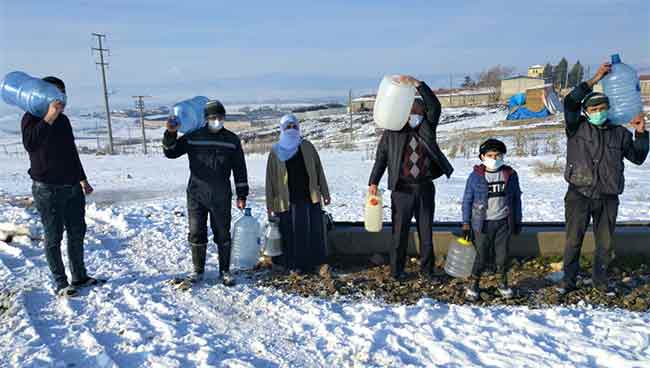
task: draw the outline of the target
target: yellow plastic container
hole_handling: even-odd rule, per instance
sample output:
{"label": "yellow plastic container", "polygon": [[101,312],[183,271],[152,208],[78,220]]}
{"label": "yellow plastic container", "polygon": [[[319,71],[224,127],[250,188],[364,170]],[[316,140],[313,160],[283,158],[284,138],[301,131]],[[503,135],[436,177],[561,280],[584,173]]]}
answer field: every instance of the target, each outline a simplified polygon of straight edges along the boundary
{"label": "yellow plastic container", "polygon": [[370,232],[381,232],[383,225],[383,215],[382,192],[378,190],[378,195],[372,195],[369,193],[366,194],[365,206],[364,223],[365,229]]}

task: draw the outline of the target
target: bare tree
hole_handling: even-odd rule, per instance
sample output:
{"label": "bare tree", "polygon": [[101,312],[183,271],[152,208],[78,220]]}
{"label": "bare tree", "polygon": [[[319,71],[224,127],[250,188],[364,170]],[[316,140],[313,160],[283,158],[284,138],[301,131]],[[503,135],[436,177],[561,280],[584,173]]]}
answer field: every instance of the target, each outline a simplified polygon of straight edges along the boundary
{"label": "bare tree", "polygon": [[477,86],[483,88],[489,89],[493,97],[493,101],[498,101],[500,89],[501,80],[510,76],[515,72],[516,68],[511,66],[496,65],[491,67],[479,74]]}

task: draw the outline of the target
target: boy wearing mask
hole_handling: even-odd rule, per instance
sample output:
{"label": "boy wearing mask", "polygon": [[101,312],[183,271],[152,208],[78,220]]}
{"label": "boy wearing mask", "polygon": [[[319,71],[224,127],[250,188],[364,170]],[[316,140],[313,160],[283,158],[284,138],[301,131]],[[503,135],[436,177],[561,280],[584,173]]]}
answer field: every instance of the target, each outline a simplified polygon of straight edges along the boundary
{"label": "boy wearing mask", "polygon": [[483,163],[475,166],[467,181],[462,203],[463,235],[468,240],[475,240],[477,256],[469,283],[464,294],[469,301],[477,301],[479,296],[479,279],[489,261],[489,255],[494,253],[497,272],[499,278],[498,290],[502,297],[507,298],[512,297],[513,291],[508,285],[507,275],[508,269],[508,251],[511,234],[519,234],[521,230],[522,215],[521,192],[517,172],[511,167],[504,164],[504,157],[507,151],[505,144],[497,139],[489,139],[480,146],[479,157]]}

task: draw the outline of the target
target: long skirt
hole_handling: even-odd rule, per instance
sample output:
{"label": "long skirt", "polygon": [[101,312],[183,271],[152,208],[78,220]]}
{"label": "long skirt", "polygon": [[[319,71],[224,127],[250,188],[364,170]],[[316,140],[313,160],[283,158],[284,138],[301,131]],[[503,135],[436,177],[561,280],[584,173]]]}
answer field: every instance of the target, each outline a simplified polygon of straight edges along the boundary
{"label": "long skirt", "polygon": [[326,257],[326,251],[324,239],[323,213],[320,204],[304,203],[291,203],[289,211],[276,214],[280,220],[279,226],[282,238],[282,248],[283,254],[274,260],[289,270],[295,270],[305,272],[314,272],[317,267],[325,263]]}

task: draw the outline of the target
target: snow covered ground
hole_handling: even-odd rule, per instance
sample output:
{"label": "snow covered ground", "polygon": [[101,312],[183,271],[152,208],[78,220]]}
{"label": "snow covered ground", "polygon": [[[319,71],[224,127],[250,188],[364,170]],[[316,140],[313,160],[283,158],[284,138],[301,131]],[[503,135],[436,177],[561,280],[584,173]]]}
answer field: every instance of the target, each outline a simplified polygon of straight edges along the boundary
{"label": "snow covered ground", "polygon": [[[10,244],[0,243],[0,292],[12,292],[10,309],[0,315],[0,366],[109,367],[178,367],[197,366],[252,367],[650,367],[650,314],[608,310],[582,305],[533,310],[520,307],[480,307],[447,305],[427,298],[412,306],[387,305],[378,300],[356,301],[303,298],[256,286],[254,281],[240,274],[238,287],[225,288],[215,282],[218,261],[214,244],[209,249],[207,284],[188,293],[173,292],[164,282],[192,268],[186,241],[185,186],[188,174],[187,160],[138,155],[104,157],[83,155],[82,162],[97,192],[88,198],[86,260],[90,273],[109,278],[107,285],[84,291],[80,299],[56,300],[39,241],[20,236]],[[335,202],[330,208],[336,220],[359,220],[362,216],[362,201],[371,164],[363,151],[345,152],[326,150],[321,152]],[[560,175],[535,175],[535,161],[554,160],[554,156],[509,158],[522,177],[526,221],[562,220],[563,196],[566,186]],[[29,194],[28,161],[25,156],[0,157],[0,222],[28,225],[38,237],[38,217],[34,210],[21,208],[1,199]],[[650,220],[650,162],[641,167],[627,165],[627,191],[621,199],[620,220]],[[453,159],[456,171],[452,178],[437,180],[437,220],[458,220],[462,187],[475,159]],[[256,216],[263,217],[265,155],[249,155],[247,159],[252,187],[251,202]],[[475,122],[489,128],[495,125],[495,116]],[[17,139],[7,132],[3,139]]]}
{"label": "snow covered ground", "polygon": [[[182,195],[166,199],[150,199],[104,206],[92,204],[88,207],[87,218],[89,228],[86,245],[86,260],[91,273],[110,278],[107,285],[84,291],[81,299],[57,300],[49,282],[49,273],[39,244],[23,238],[9,245],[0,243],[0,276],[4,281],[2,288],[16,291],[12,308],[0,317],[0,366],[48,366],[65,367],[72,363],[80,367],[176,367],[199,366],[249,367],[459,367],[476,366],[509,367],[641,367],[650,365],[650,314],[596,309],[583,305],[572,307],[534,310],[507,307],[489,308],[447,305],[426,298],[414,306],[392,306],[373,300],[363,302],[331,301],[293,296],[256,286],[241,275],[239,286],[229,289],[209,281],[207,285],[189,293],[174,292],[163,281],[191,268],[187,243]],[[35,212],[3,204],[0,208],[0,220],[38,226]],[[209,279],[215,279],[218,261],[212,245],[208,261]]]}

